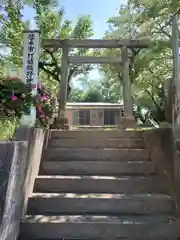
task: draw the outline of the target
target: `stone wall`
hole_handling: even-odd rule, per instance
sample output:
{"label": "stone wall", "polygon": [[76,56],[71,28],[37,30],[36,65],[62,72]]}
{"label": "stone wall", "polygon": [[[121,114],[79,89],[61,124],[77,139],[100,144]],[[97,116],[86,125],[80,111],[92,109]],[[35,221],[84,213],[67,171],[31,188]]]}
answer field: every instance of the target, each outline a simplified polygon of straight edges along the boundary
{"label": "stone wall", "polygon": [[176,203],[176,208],[178,215],[180,212],[180,158],[180,153],[177,148],[176,143],[174,140],[172,129],[170,127],[168,128],[161,128],[142,132],[147,146],[150,151],[150,156],[154,164],[156,172],[161,175],[167,180],[167,184],[169,192],[174,199]]}

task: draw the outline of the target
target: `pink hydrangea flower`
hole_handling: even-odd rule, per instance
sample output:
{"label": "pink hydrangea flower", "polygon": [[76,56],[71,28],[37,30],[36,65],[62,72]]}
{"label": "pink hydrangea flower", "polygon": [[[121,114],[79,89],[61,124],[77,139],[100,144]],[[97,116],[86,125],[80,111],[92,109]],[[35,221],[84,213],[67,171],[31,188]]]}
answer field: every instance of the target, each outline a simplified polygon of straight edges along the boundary
{"label": "pink hydrangea flower", "polygon": [[33,89],[36,88],[36,84],[31,84],[31,88]]}
{"label": "pink hydrangea flower", "polygon": [[42,96],[41,98],[42,102],[43,100],[48,101],[49,100],[49,96]]}
{"label": "pink hydrangea flower", "polygon": [[42,87],[42,83],[39,82],[38,84],[38,88],[41,89]]}
{"label": "pink hydrangea flower", "polygon": [[12,100],[15,101],[17,100],[17,96],[13,95],[12,96]]}

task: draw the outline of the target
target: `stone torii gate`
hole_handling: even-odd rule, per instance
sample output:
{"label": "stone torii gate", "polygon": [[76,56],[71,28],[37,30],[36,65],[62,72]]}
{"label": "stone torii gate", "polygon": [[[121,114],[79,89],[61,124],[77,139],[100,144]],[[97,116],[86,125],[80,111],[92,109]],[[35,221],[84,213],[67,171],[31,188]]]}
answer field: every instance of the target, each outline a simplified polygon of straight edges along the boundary
{"label": "stone torii gate", "polygon": [[[68,64],[95,64],[114,63],[118,64],[122,67],[123,75],[123,89],[124,111],[124,116],[122,120],[122,126],[124,127],[131,126],[135,125],[135,122],[133,114],[133,108],[131,90],[131,86],[129,74],[129,66],[130,62],[128,54],[128,49],[141,48],[148,48],[150,44],[150,41],[146,39],[140,40],[102,40],[90,39],[86,40],[68,39],[63,40],[57,39],[49,39],[45,40],[42,40],[41,45],[43,48],[48,49],[48,48],[55,49],[62,48],[62,55],[61,66],[62,70],[61,72],[60,93],[58,101],[59,101],[59,108],[58,115],[55,119],[54,124],[51,125],[51,128],[58,129],[68,129],[68,121],[65,115],[65,107],[67,99],[68,69]],[[121,57],[104,57],[82,56],[69,56],[69,50],[73,48],[121,48]]]}

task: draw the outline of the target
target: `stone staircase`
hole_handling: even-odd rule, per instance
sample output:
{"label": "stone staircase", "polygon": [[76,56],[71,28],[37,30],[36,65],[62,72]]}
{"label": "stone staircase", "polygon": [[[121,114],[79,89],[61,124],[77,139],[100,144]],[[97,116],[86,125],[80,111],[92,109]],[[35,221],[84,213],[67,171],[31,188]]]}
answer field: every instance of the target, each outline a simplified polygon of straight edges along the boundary
{"label": "stone staircase", "polygon": [[166,182],[162,177],[156,175],[155,170],[151,161],[149,152],[145,145],[141,132],[111,130],[107,131],[96,130],[92,131],[83,130],[81,131],[51,131],[51,135],[49,141],[47,149],[43,157],[38,177],[35,181],[33,194],[29,199],[26,219],[21,222],[20,233],[20,239],[27,240],[46,240],[57,239],[95,240],[106,239],[110,240],[117,239],[144,239],[163,240],[168,239],[175,240],[177,236],[178,227],[176,227],[176,220],[173,216],[173,202],[170,196],[167,195]]}

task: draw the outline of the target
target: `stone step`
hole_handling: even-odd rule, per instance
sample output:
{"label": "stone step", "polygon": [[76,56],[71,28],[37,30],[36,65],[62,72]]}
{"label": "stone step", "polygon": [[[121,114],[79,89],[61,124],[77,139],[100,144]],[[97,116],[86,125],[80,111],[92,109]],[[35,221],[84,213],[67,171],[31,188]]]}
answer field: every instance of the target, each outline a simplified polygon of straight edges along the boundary
{"label": "stone step", "polygon": [[61,161],[44,161],[41,166],[40,174],[47,175],[106,175],[110,176],[131,175],[145,175],[154,174],[153,162],[149,161],[134,161],[130,162],[130,161],[125,162],[115,161]]}
{"label": "stone step", "polygon": [[97,129],[79,129],[77,130],[72,130],[68,131],[64,130],[50,130],[50,136],[53,138],[59,138],[63,139],[72,138],[79,138],[81,137],[86,138],[88,139],[89,137],[98,138],[105,138],[103,139],[112,138],[142,138],[143,136],[143,131],[126,131],[118,129],[101,129],[103,130]]}
{"label": "stone step", "polygon": [[175,238],[180,236],[180,230],[178,224],[180,223],[166,216],[162,217],[154,216],[153,219],[150,215],[144,219],[130,217],[130,219],[105,216],[97,216],[93,217],[81,216],[46,216],[39,215],[35,216],[27,216],[27,219],[21,223],[21,238],[28,239],[36,239],[40,240],[45,239],[87,239],[115,239],[119,238],[146,239],[164,239]]}
{"label": "stone step", "polygon": [[41,215],[43,214],[39,215],[28,214],[22,222],[27,222],[32,223],[36,221],[37,222],[42,223],[46,222],[61,223],[67,223],[65,222],[72,223],[76,222],[79,223],[111,223],[132,224],[142,224],[157,223],[155,224],[162,223],[172,223],[176,221],[177,219],[171,215],[165,214],[157,214],[153,215],[149,214],[145,215],[122,215],[118,216],[106,215],[87,215],[89,214],[83,215]]}
{"label": "stone step", "polygon": [[96,161],[98,160],[105,161],[109,160],[114,161],[118,160],[121,161],[141,161],[149,160],[149,151],[146,149],[120,149],[114,148],[94,149],[88,149],[79,148],[75,149],[65,148],[48,148],[48,149],[44,157],[44,160],[69,160],[69,161],[73,160]]}
{"label": "stone step", "polygon": [[124,177],[120,178],[114,177],[109,177],[93,176],[89,177],[85,176],[75,176],[77,177],[69,176],[70,177],[64,176],[39,176],[35,181],[34,192],[55,193],[69,193],[67,192],[74,193],[127,193],[131,194],[146,193],[166,193],[165,183],[157,176],[141,177],[140,176],[136,177]]}
{"label": "stone step", "polygon": [[28,214],[37,215],[41,214],[45,215],[49,215],[80,214],[103,214],[111,215],[134,214],[170,214],[172,211],[172,200],[169,196],[161,194],[145,195],[141,194],[137,195],[111,194],[50,194],[38,193],[33,195],[29,198],[28,207]]}
{"label": "stone step", "polygon": [[84,137],[80,137],[78,138],[72,138],[66,139],[56,138],[52,138],[49,143],[49,146],[53,148],[53,147],[62,148],[145,148],[145,143],[143,139],[135,139],[131,138],[127,139],[119,139],[115,138],[107,139],[109,138],[104,139],[98,138],[88,137],[90,138]]}

